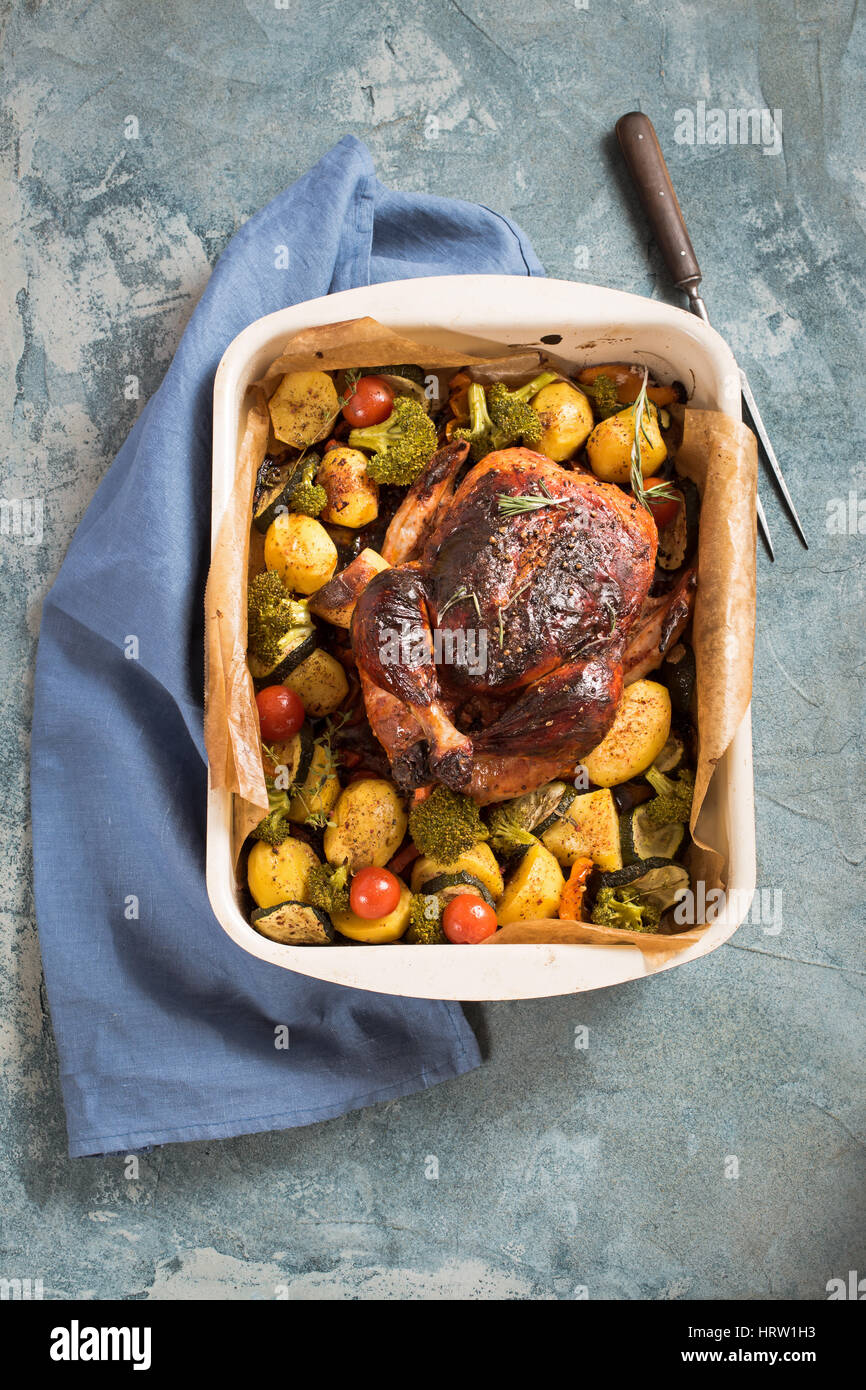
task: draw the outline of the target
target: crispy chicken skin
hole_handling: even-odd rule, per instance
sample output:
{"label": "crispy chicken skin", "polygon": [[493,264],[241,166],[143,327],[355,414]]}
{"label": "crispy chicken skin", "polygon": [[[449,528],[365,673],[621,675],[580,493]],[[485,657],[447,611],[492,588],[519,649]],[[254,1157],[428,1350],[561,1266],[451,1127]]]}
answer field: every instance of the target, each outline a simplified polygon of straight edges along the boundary
{"label": "crispy chicken skin", "polygon": [[[454,487],[466,460],[466,445],[452,443],[439,451],[408,493],[391,524],[382,553],[393,567],[375,576],[359,598],[352,621],[352,640],[371,726],[391,759],[395,778],[407,789],[437,780],[487,803],[536,787],[564,768],[572,767],[605,736],[621,698],[628,641],[646,607],[656,558],[657,534],[651,515],[625,492],[582,471],[569,471],[527,448],[511,448],[487,456]],[[511,514],[501,499],[535,497],[545,505]]]}

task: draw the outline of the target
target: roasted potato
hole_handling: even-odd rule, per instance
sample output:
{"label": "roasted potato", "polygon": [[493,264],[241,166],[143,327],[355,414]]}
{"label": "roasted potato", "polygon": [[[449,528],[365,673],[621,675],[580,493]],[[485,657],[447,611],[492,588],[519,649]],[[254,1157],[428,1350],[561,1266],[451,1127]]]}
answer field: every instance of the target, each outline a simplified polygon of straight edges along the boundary
{"label": "roasted potato", "polygon": [[325,438],[340,409],[340,401],[332,379],[326,372],[308,371],[285,374],[268,402],[274,436],[279,440],[300,449]]}
{"label": "roasted potato", "polygon": [[318,648],[283,679],[282,684],[295,691],[301,699],[307,715],[316,718],[331,714],[341,705],[348,692],[348,681],[343,666],[332,654]]}
{"label": "roasted potato", "polygon": [[[631,457],[635,436],[635,409],[630,407],[599,422],[592,431],[586,443],[587,457],[596,476],[609,483],[628,484],[631,474]],[[667,449],[660,431],[657,408],[648,401],[642,417],[640,448],[642,475],[647,477],[656,473],[667,457]]]}
{"label": "roasted potato", "polygon": [[304,594],[311,594],[330,580],[336,569],[338,558],[336,547],[322,525],[315,518],[299,513],[281,513],[271,524],[265,538],[265,565],[270,570],[275,570],[290,590]]}
{"label": "roasted potato", "polygon": [[329,863],[336,866],[347,863],[351,873],[367,865],[385,866],[401,844],[407,830],[407,818],[402,799],[391,781],[377,778],[362,778],[348,785],[341,794],[332,813],[332,823],[324,833],[324,850]]}
{"label": "roasted potato", "polygon": [[650,680],[639,680],[626,687],[612,726],[603,740],[583,760],[583,765],[591,781],[599,787],[612,787],[638,776],[652,764],[666,743],[670,732],[671,706],[669,693],[664,686]]}
{"label": "roasted potato", "polygon": [[503,880],[501,871],[492,850],[486,842],[479,841],[455,860],[447,864],[425,856],[418,858],[413,865],[411,882],[412,892],[424,892],[424,884],[444,874],[469,873],[481,882],[495,900],[503,893]]}
{"label": "roasted potato", "polygon": [[557,462],[570,458],[585,443],[593,428],[593,415],[591,405],[586,395],[567,382],[559,381],[546,386],[532,398],[531,405],[540,416],[543,432],[538,451]]}
{"label": "roasted potato", "polygon": [[309,870],[320,862],[313,850],[301,840],[287,839],[276,847],[257,840],[250,851],[247,866],[247,879],[250,893],[258,906],[262,908],[274,907],[288,900],[302,901],[306,898]]}
{"label": "roasted potato", "polygon": [[605,789],[576,796],[562,816],[541,835],[544,845],[552,851],[560,864],[570,865],[588,856],[602,871],[609,872],[622,868],[618,815],[611,790]]}
{"label": "roasted potato", "polygon": [[321,520],[353,529],[360,529],[375,520],[378,514],[378,486],[367,474],[367,456],[360,451],[343,445],[326,451],[319,467],[316,482],[326,490],[328,501],[321,514]]}
{"label": "roasted potato", "polygon": [[371,944],[381,944],[395,941],[402,937],[409,923],[412,896],[410,890],[402,881],[398,880],[400,884],[400,898],[396,908],[384,917],[372,920],[361,918],[350,910],[331,914],[334,926],[340,934],[350,939]]}
{"label": "roasted potato", "polygon": [[341,794],[340,782],[328,752],[320,743],[315,743],[311,763],[303,785],[292,798],[289,805],[288,818],[296,824],[302,824],[311,816],[330,812]]}
{"label": "roasted potato", "polygon": [[311,612],[334,625],[346,629],[350,628],[355,606],[359,597],[367,585],[376,574],[389,567],[388,563],[374,550],[366,547],[346,568],[334,575],[332,579],[312,596],[309,607]]}
{"label": "roasted potato", "polygon": [[565,881],[557,859],[543,844],[537,843],[530,846],[506,884],[496,910],[497,920],[500,926],[519,921],[551,918],[556,916]]}

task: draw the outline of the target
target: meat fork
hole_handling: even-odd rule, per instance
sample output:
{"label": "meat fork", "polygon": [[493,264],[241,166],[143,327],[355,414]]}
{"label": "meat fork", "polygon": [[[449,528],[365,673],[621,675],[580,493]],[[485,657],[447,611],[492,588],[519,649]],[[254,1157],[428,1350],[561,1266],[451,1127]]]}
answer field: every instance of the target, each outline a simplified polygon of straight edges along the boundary
{"label": "meat fork", "polygon": [[[616,132],[621,149],[640,198],[641,203],[675,285],[688,295],[688,308],[709,325],[708,311],[699,291],[702,276],[654,127],[648,117],[640,112],[629,112],[616,123]],[[756,432],[803,544],[808,548],[806,536],[744,371],[738,367],[740,386],[747,415]],[[758,495],[756,501],[758,519],[771,559],[775,557],[766,517]]]}

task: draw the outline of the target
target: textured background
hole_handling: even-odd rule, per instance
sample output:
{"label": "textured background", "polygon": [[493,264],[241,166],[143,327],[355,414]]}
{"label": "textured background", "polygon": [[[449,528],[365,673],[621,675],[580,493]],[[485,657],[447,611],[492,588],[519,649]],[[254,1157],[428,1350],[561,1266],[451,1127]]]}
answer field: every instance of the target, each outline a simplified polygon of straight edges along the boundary
{"label": "textured background", "polygon": [[[865,1266],[862,1199],[863,798],[864,534],[830,530],[833,501],[855,492],[866,516],[862,375],[864,150],[861,143],[866,34],[851,1],[729,0],[712,15],[702,4],[549,0],[429,0],[414,14],[397,0],[137,3],[18,0],[5,7],[3,145],[14,192],[0,207],[5,313],[0,380],[4,496],[46,499],[42,544],[0,537],[3,643],[2,1021],[6,1238],[0,1275],[43,1278],[46,1296],[271,1298],[280,1284],[295,1298],[422,1297],[590,1298],[823,1298],[827,1279]],[[129,1181],[121,1157],[68,1161],[51,1029],[43,995],[29,868],[26,761],[32,663],[41,601],[100,477],[169,360],[214,259],[240,224],[347,131],[366,139],[386,183],[478,199],[516,217],[551,274],[670,297],[617,173],[609,136],[617,116],[638,106],[654,118],[699,253],[711,312],[748,370],[813,544],[802,551],[765,480],[763,490],[779,558],[759,557],[759,627],[754,713],[760,887],[779,896],[781,931],[750,923],[708,960],[659,978],[581,997],[470,1009],[488,1058],[482,1071],[419,1096],[300,1131],[152,1151]],[[675,110],[706,105],[780,109],[783,151],[674,144]],[[575,1026],[589,1026],[589,1050],[574,1050]],[[125,399],[127,376],[139,377],[141,400]],[[439,1181],[424,1179],[426,1156],[438,1157]],[[739,1178],[724,1176],[729,1155],[739,1158]]]}

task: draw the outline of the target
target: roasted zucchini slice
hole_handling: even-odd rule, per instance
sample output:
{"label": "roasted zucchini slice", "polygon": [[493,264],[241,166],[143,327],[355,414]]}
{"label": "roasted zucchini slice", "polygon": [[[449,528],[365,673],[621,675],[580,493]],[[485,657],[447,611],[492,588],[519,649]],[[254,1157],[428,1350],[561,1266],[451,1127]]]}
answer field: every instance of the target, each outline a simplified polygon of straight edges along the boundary
{"label": "roasted zucchini slice", "polygon": [[660,858],[667,860],[673,859],[682,844],[687,828],[682,824],[676,823],[657,826],[650,823],[646,814],[648,802],[620,816],[620,845],[623,866]]}
{"label": "roasted zucchini slice", "polygon": [[282,683],[301,663],[309,658],[316,649],[317,641],[315,629],[311,626],[292,628],[281,641],[279,658],[273,665],[268,666],[252,654],[248,656],[249,669],[257,688]]}
{"label": "roasted zucchini slice", "polygon": [[491,907],[495,906],[495,899],[486,886],[476,876],[466,872],[440,874],[423,884],[423,890],[426,894],[439,896],[443,904],[464,893],[473,893],[480,897]]}
{"label": "roasted zucchini slice", "polygon": [[286,742],[269,745],[266,751],[266,774],[274,776],[273,770],[283,767],[287,770],[283,775],[287,785],[304,784],[310,771],[315,747],[315,737],[311,726],[305,723],[296,735]]}
{"label": "roasted zucchini slice", "polygon": [[656,770],[667,775],[677,772],[683,765],[685,758],[685,744],[683,738],[676,733],[672,733],[661,751],[657,756],[654,763]]}
{"label": "roasted zucchini slice", "polygon": [[334,927],[328,914],[321,908],[298,901],[290,900],[271,907],[254,910],[251,916],[251,924],[259,933],[276,942],[292,945],[330,945],[334,938]]}
{"label": "roasted zucchini slice", "polygon": [[629,865],[618,871],[609,873],[593,872],[588,884],[588,891],[593,899],[602,888],[618,888],[628,886],[640,893],[642,898],[658,907],[662,913],[674,907],[683,891],[690,887],[690,875],[683,865],[662,858],[658,858]]}
{"label": "roasted zucchini slice", "polygon": [[257,530],[265,534],[274,520],[281,510],[289,510],[288,499],[295,485],[296,464],[295,460],[281,464],[277,464],[267,457],[258,472],[253,512],[253,522]]}

